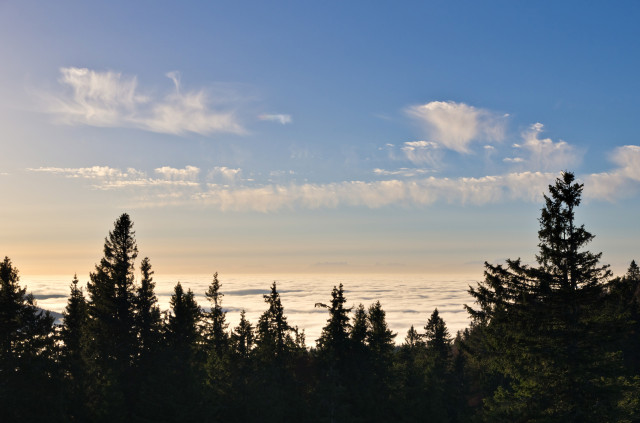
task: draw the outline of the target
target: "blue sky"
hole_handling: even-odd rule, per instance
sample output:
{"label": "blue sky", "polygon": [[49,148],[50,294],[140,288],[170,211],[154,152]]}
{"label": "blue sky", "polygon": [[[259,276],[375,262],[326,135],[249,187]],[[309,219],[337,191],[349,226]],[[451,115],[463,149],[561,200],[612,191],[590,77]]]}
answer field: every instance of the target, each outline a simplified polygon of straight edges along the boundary
{"label": "blue sky", "polygon": [[635,2],[401,2],[73,2],[0,1],[0,27],[0,193],[7,201],[0,212],[1,246],[24,273],[87,273],[100,256],[102,240],[120,212],[132,214],[142,255],[149,255],[157,270],[167,272],[448,272],[481,274],[483,260],[494,262],[512,256],[531,260],[536,249],[537,218],[544,189],[564,169],[573,170],[585,184],[585,204],[579,217],[597,237],[592,247],[619,272],[640,253],[637,217],[640,174],[640,138],[637,130],[640,54],[640,6]]}

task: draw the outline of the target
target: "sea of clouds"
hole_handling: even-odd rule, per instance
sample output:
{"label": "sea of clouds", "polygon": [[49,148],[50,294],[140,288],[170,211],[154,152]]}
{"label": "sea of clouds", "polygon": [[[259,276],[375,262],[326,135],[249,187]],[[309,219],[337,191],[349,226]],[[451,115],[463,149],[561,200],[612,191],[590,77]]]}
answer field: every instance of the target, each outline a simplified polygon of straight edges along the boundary
{"label": "sea of clouds", "polygon": [[[475,286],[477,279],[469,276],[373,275],[220,275],[221,291],[224,295],[222,304],[227,313],[227,321],[231,329],[238,324],[241,309],[245,309],[247,317],[255,327],[259,317],[267,308],[263,296],[269,292],[271,283],[276,281],[289,324],[304,329],[308,346],[313,346],[328,318],[328,310],[315,307],[316,303],[330,304],[332,286],[343,283],[348,307],[354,307],[361,303],[366,307],[379,300],[386,313],[386,318],[391,330],[397,333],[396,343],[402,343],[408,329],[413,325],[420,332],[424,332],[423,328],[434,309],[438,309],[452,336],[469,325],[468,315],[463,304],[473,305],[473,300],[467,292],[469,285]],[[59,277],[36,276],[21,278],[21,284],[34,294],[38,307],[60,313],[66,305],[71,278]],[[156,292],[161,310],[168,310],[170,297],[176,284],[179,280],[185,290],[192,289],[199,304],[205,310],[210,306],[204,295],[212,279],[211,275],[156,276]],[[81,280],[83,286],[87,283]]]}

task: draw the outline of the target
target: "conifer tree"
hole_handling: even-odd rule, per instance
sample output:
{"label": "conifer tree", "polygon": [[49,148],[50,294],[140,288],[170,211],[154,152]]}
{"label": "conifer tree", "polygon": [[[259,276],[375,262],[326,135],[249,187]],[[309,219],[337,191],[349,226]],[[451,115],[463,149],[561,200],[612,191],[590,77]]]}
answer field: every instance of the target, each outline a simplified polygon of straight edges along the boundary
{"label": "conifer tree", "polygon": [[82,290],[78,285],[78,278],[75,274],[70,287],[70,294],[63,315],[63,323],[60,330],[60,339],[63,344],[61,348],[61,362],[67,381],[66,394],[68,413],[73,419],[80,420],[88,419],[84,410],[86,383],[86,374],[82,351],[83,334],[85,330],[87,315],[87,303]]}
{"label": "conifer tree", "polygon": [[425,332],[424,336],[426,340],[426,347],[432,352],[434,357],[440,362],[444,362],[450,354],[451,342],[448,330],[444,321],[439,315],[437,307],[433,312],[425,327]]}
{"label": "conifer tree", "polygon": [[393,341],[396,335],[391,332],[386,322],[385,313],[379,301],[371,305],[368,311],[367,317],[368,321],[368,329],[366,337],[367,344],[376,358],[380,360],[389,361],[394,349],[394,343]]}
{"label": "conifer tree", "polygon": [[140,267],[142,276],[140,283],[135,292],[134,304],[135,308],[135,321],[138,341],[139,359],[143,361],[152,353],[159,348],[161,325],[161,320],[160,311],[155,293],[155,283],[153,280],[153,272],[149,258],[145,257],[142,261]]}
{"label": "conifer tree", "polygon": [[194,293],[189,289],[185,293],[180,282],[178,282],[174,289],[174,294],[171,296],[170,303],[172,311],[168,318],[167,331],[167,337],[170,345],[176,350],[181,353],[186,357],[190,357],[197,347],[201,335],[199,325],[202,315],[202,311],[195,300]]}
{"label": "conifer tree", "polygon": [[87,306],[88,312],[84,346],[85,361],[91,378],[89,396],[93,399],[90,407],[95,413],[93,420],[129,419],[137,391],[130,372],[135,366],[138,354],[138,345],[135,315],[134,267],[138,252],[133,224],[127,213],[120,216],[114,224],[114,228],[105,239],[103,257],[90,275],[90,280],[87,286],[89,297]]}
{"label": "conifer tree", "polygon": [[88,311],[89,316],[88,329],[91,348],[88,358],[93,361],[104,370],[117,367],[123,370],[132,366],[137,350],[134,315],[134,264],[138,253],[132,221],[127,213],[121,215],[114,224],[114,228],[105,239],[104,256],[90,275],[90,281],[87,286],[89,294]]}
{"label": "conifer tree", "polygon": [[422,340],[422,336],[417,332],[413,324],[408,331],[405,339],[404,346],[411,349],[420,347],[425,345]]}
{"label": "conifer tree", "polygon": [[337,287],[333,286],[331,304],[329,308],[330,316],[325,327],[322,330],[321,336],[317,341],[317,346],[319,351],[329,355],[331,360],[343,360],[349,351],[349,334],[351,327],[348,314],[351,310],[344,307],[346,300],[344,296],[344,289],[342,283]]}
{"label": "conifer tree", "polygon": [[60,333],[61,339],[64,345],[62,351],[63,361],[69,364],[74,363],[80,363],[82,356],[82,350],[81,346],[82,336],[87,316],[87,305],[82,288],[78,287],[79,280],[75,274],[70,287],[70,294],[63,315],[63,322]]}
{"label": "conifer tree", "polygon": [[469,291],[477,302],[479,309],[467,308],[474,320],[473,325],[481,330],[483,341],[481,346],[475,353],[477,359],[484,359],[484,365],[504,377],[504,382],[486,403],[485,415],[488,420],[510,419],[523,421],[543,416],[548,421],[599,421],[619,418],[617,405],[622,387],[617,383],[620,363],[615,354],[607,349],[610,345],[610,333],[603,329],[611,324],[603,319],[601,303],[603,289],[610,274],[608,266],[599,265],[601,254],[595,254],[583,249],[594,237],[575,221],[575,209],[580,204],[583,185],[576,182],[573,173],[564,172],[549,189],[540,218],[538,266],[525,266],[518,260],[507,260],[507,267],[486,264],[485,281]]}
{"label": "conifer tree", "polygon": [[158,365],[155,372],[151,372],[151,380],[141,398],[146,401],[149,405],[140,409],[141,421],[186,421],[190,422],[203,421],[211,417],[206,414],[207,406],[207,400],[204,394],[204,375],[203,360],[201,354],[201,331],[200,327],[202,312],[195,299],[194,293],[189,289],[185,292],[180,282],[178,282],[170,299],[171,310],[166,317],[165,330],[166,349],[159,352]]}
{"label": "conifer tree", "polygon": [[213,276],[212,282],[205,294],[211,305],[210,311],[205,313],[206,325],[206,340],[212,350],[218,357],[222,357],[229,350],[229,336],[227,332],[228,325],[226,322],[226,313],[222,308],[222,297],[225,295],[220,292],[220,285],[217,271]]}
{"label": "conifer tree", "polygon": [[231,340],[233,344],[235,354],[239,357],[245,359],[249,358],[254,342],[253,328],[250,322],[246,318],[245,310],[241,310],[239,325],[232,331]]}
{"label": "conifer tree", "polygon": [[61,416],[61,401],[54,393],[59,389],[57,376],[58,372],[54,360],[55,352],[53,324],[54,320],[50,313],[38,309],[33,295],[25,293],[27,288],[20,287],[18,271],[7,256],[0,264],[0,401],[1,419],[8,421],[34,421],[49,417],[54,421]]}
{"label": "conifer tree", "polygon": [[359,304],[356,308],[354,312],[353,321],[352,327],[350,333],[350,337],[352,341],[354,346],[364,346],[368,330],[368,325],[367,314],[363,304]]}
{"label": "conifer tree", "polygon": [[260,318],[257,329],[256,345],[264,356],[274,358],[281,357],[285,354],[291,351],[295,344],[291,334],[295,329],[288,324],[284,311],[275,281],[274,280],[269,294],[264,296],[265,302],[270,306]]}

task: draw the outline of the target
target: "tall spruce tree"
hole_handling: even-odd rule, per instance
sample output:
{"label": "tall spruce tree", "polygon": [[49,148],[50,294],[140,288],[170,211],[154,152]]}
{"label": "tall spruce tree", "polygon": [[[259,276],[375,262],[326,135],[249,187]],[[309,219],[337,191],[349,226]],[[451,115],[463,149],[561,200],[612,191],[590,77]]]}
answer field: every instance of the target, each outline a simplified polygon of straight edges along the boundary
{"label": "tall spruce tree", "polygon": [[448,330],[444,321],[439,315],[437,307],[433,312],[424,328],[425,332],[424,336],[428,350],[432,353],[432,355],[438,362],[438,364],[444,363],[447,359],[451,351],[451,339]]}
{"label": "tall spruce tree", "polygon": [[350,349],[349,333],[351,328],[349,321],[349,315],[350,309],[343,307],[347,300],[344,296],[344,289],[342,283],[338,287],[334,287],[331,294],[332,298],[328,308],[330,317],[322,330],[321,336],[317,341],[317,348],[323,354],[329,355],[329,360],[339,361],[343,361]]}
{"label": "tall spruce tree", "polygon": [[94,420],[129,419],[135,397],[136,389],[130,376],[138,355],[138,347],[135,314],[134,265],[138,252],[133,224],[127,213],[120,216],[114,224],[114,228],[105,239],[103,257],[90,275],[90,279],[87,288],[89,294],[88,309],[88,316],[85,334],[85,358],[91,379],[90,396],[93,401],[91,408],[95,413]]}
{"label": "tall spruce tree", "polygon": [[141,262],[140,269],[142,275],[139,286],[135,289],[134,305],[135,321],[138,343],[138,360],[144,362],[150,354],[156,352],[159,347],[161,333],[161,317],[157,299],[155,292],[155,283],[153,280],[153,272],[149,258],[145,257]]}
{"label": "tall spruce tree", "polygon": [[85,407],[86,400],[85,395],[87,381],[85,364],[83,360],[83,336],[87,319],[87,303],[83,291],[79,286],[78,275],[74,275],[70,288],[70,294],[63,315],[63,323],[60,330],[60,338],[62,342],[60,360],[65,375],[66,383],[65,394],[67,413],[73,419],[80,421],[88,419]]}
{"label": "tall spruce tree", "polygon": [[353,321],[350,333],[350,337],[352,342],[355,347],[359,345],[363,347],[365,346],[365,342],[368,330],[368,326],[367,313],[363,304],[359,304],[356,308],[354,312]]}
{"label": "tall spruce tree", "polygon": [[575,182],[573,173],[564,172],[549,189],[540,218],[538,266],[525,266],[518,260],[507,260],[507,267],[485,264],[485,281],[469,291],[478,304],[479,309],[467,308],[474,320],[473,325],[481,330],[483,342],[475,352],[476,357],[494,372],[503,376],[503,383],[485,403],[484,415],[487,420],[550,421],[577,422],[610,420],[622,418],[617,407],[622,387],[618,381],[620,360],[608,348],[611,334],[605,329],[612,323],[604,321],[601,304],[603,289],[610,274],[608,266],[599,265],[601,254],[595,254],[583,249],[594,237],[575,221],[575,209],[580,204],[583,185]]}
{"label": "tall spruce tree", "polygon": [[262,356],[266,358],[282,358],[291,351],[295,344],[292,334],[296,330],[290,326],[284,313],[284,309],[277,288],[275,280],[271,287],[270,293],[264,296],[265,301],[269,307],[261,316],[257,327],[256,346],[259,350]]}
{"label": "tall spruce tree", "polygon": [[63,323],[60,332],[60,337],[63,343],[61,360],[64,364],[67,371],[72,372],[72,369],[78,368],[82,363],[82,335],[85,327],[87,316],[87,303],[82,289],[78,285],[79,281],[75,274],[70,287],[70,294],[63,315]]}
{"label": "tall spruce tree", "polygon": [[201,335],[200,324],[202,316],[202,311],[195,299],[194,293],[189,288],[186,293],[179,281],[175,286],[173,295],[171,296],[170,303],[172,310],[168,317],[167,330],[167,338],[169,345],[184,355],[185,358],[190,358],[192,354],[198,347]]}
{"label": "tall spruce tree", "polygon": [[229,348],[229,336],[227,332],[228,325],[226,322],[226,312],[222,307],[222,298],[224,294],[220,292],[220,284],[217,271],[213,276],[213,280],[205,294],[211,305],[209,312],[204,315],[206,322],[206,334],[205,332],[206,341],[213,353],[220,357],[227,353]]}
{"label": "tall spruce tree", "polygon": [[239,325],[234,328],[231,337],[231,341],[235,355],[243,359],[248,359],[253,348],[254,340],[254,336],[252,324],[246,319],[246,314],[245,310],[241,310]]}
{"label": "tall spruce tree", "polygon": [[344,307],[345,301],[343,284],[334,287],[331,294],[331,302],[329,306],[318,302],[315,307],[323,307],[329,310],[329,318],[321,333],[320,338],[316,341],[321,370],[320,391],[320,402],[323,406],[322,411],[328,421],[335,421],[341,417],[347,418],[349,411],[347,385],[352,382],[349,372],[350,366],[351,341],[349,334],[351,328],[349,316],[350,309]]}
{"label": "tall spruce tree", "polygon": [[394,339],[396,335],[390,330],[386,321],[386,315],[379,301],[370,306],[367,316],[368,322],[368,329],[366,338],[367,344],[376,359],[385,362],[389,362],[394,349]]}

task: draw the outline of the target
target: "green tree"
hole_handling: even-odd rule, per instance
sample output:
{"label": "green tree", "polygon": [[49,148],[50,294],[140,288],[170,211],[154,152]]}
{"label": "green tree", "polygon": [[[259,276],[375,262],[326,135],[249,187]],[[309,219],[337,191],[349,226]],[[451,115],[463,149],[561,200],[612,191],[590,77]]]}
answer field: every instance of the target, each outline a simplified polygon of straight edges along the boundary
{"label": "green tree", "polygon": [[439,315],[437,307],[433,312],[424,328],[425,330],[424,338],[425,338],[427,347],[439,364],[445,363],[450,355],[451,341],[448,330],[444,321]]}
{"label": "green tree", "polygon": [[354,346],[355,347],[360,346],[364,348],[368,330],[368,325],[367,314],[363,304],[359,304],[356,308],[354,312],[353,321],[350,333],[350,337]]}
{"label": "green tree", "polygon": [[46,417],[55,422],[62,417],[62,399],[55,393],[60,390],[57,367],[54,361],[56,351],[54,343],[53,317],[47,312],[38,309],[33,295],[26,293],[26,288],[20,287],[18,271],[7,256],[0,264],[0,406],[3,421],[11,422],[18,421],[36,421]]}
{"label": "green tree", "polygon": [[330,306],[328,307],[330,316],[325,326],[322,330],[321,336],[317,341],[317,348],[321,353],[329,355],[331,360],[335,360],[342,361],[349,352],[350,346],[349,334],[351,327],[349,320],[349,315],[350,309],[344,307],[346,300],[344,296],[344,289],[342,283],[338,287],[334,287],[331,294],[332,296]]}
{"label": "green tree", "polygon": [[232,331],[231,340],[235,354],[239,357],[245,359],[249,359],[254,342],[254,336],[252,324],[247,320],[245,310],[241,310],[239,325]]}
{"label": "green tree", "polygon": [[435,308],[424,328],[426,332],[423,336],[426,342],[425,369],[426,394],[424,400],[425,412],[432,417],[433,422],[444,422],[451,421],[456,411],[457,403],[454,395],[455,390],[453,385],[451,339],[445,323]]}
{"label": "green tree", "polygon": [[160,311],[155,293],[155,283],[153,280],[153,272],[149,258],[145,257],[142,261],[140,267],[142,277],[139,285],[135,291],[134,303],[135,321],[138,342],[139,360],[144,361],[148,355],[154,353],[159,347],[161,332],[161,318]]}
{"label": "green tree", "polygon": [[367,317],[368,321],[368,329],[366,337],[367,344],[377,361],[388,363],[391,359],[394,349],[394,339],[396,335],[388,327],[386,320],[386,315],[379,301],[371,305],[368,311]]}
{"label": "green tree", "polygon": [[74,367],[80,365],[82,361],[82,336],[87,317],[87,303],[82,288],[78,287],[79,280],[75,274],[70,287],[70,294],[63,315],[63,323],[60,332],[60,337],[63,343],[62,354],[62,360],[66,365],[68,371],[70,371],[70,367]]}
{"label": "green tree", "polygon": [[271,287],[271,292],[263,297],[269,307],[260,317],[257,329],[256,345],[262,355],[267,358],[282,358],[290,352],[296,344],[292,335],[295,331],[293,327],[288,324],[277,288],[275,280]]}
{"label": "green tree", "polygon": [[603,290],[610,275],[608,266],[598,265],[602,254],[594,254],[582,248],[594,238],[585,228],[575,223],[575,209],[580,204],[583,185],[575,182],[574,174],[565,171],[549,189],[540,218],[538,266],[525,266],[518,260],[507,260],[507,267],[485,264],[485,281],[469,291],[479,305],[478,309],[467,307],[474,320],[473,325],[481,328],[484,340],[476,355],[483,356],[484,364],[503,376],[504,382],[485,403],[485,419],[494,421],[498,420],[583,422],[619,419],[617,404],[621,397],[622,384],[618,383],[620,363],[618,356],[608,349],[611,339],[601,305]]}
{"label": "green tree", "polygon": [[349,417],[347,384],[352,383],[349,372],[350,366],[351,340],[349,336],[351,326],[349,322],[349,315],[350,309],[344,307],[345,301],[343,284],[334,287],[331,294],[331,301],[330,306],[320,303],[315,306],[329,309],[329,318],[323,329],[320,337],[317,341],[317,350],[320,361],[319,365],[321,369],[320,402],[323,408],[321,411],[330,422]]}
{"label": "green tree", "polygon": [[204,365],[201,353],[201,323],[202,311],[195,299],[194,293],[189,289],[185,292],[180,282],[178,282],[170,299],[171,310],[167,315],[165,321],[165,334],[166,348],[160,351],[155,357],[156,362],[155,371],[150,374],[150,379],[143,385],[138,409],[137,420],[159,422],[195,422],[205,420],[207,407],[204,385]]}
{"label": "green tree", "polygon": [[417,331],[412,324],[405,338],[404,346],[409,349],[414,349],[426,346],[425,345],[421,335]]}
{"label": "green tree", "polygon": [[174,294],[171,296],[170,303],[172,310],[168,317],[167,332],[167,337],[169,345],[182,354],[184,358],[189,358],[198,347],[201,336],[199,325],[202,317],[202,311],[195,299],[194,293],[189,289],[185,293],[180,282],[178,282],[174,289]]}
{"label": "green tree", "polygon": [[84,420],[88,418],[84,406],[86,399],[84,393],[86,389],[86,374],[82,351],[82,343],[87,317],[87,303],[82,290],[78,285],[77,275],[74,275],[70,288],[70,294],[63,315],[63,323],[60,329],[60,339],[62,343],[60,360],[66,377],[66,394],[68,413],[73,419]]}
{"label": "green tree", "polygon": [[91,378],[90,388],[91,408],[95,413],[94,420],[129,419],[137,392],[133,383],[130,383],[130,376],[138,355],[138,344],[135,315],[134,266],[138,252],[133,224],[127,213],[120,216],[114,224],[114,228],[105,239],[103,257],[92,273],[87,287],[89,295],[87,324],[85,334],[85,358]]}
{"label": "green tree", "polygon": [[206,340],[213,352],[220,358],[227,353],[229,348],[229,336],[227,332],[228,325],[226,322],[226,313],[222,307],[222,297],[225,295],[220,292],[220,285],[217,271],[213,276],[212,282],[205,294],[211,305],[210,311],[204,314],[206,322],[206,332],[205,334]]}

